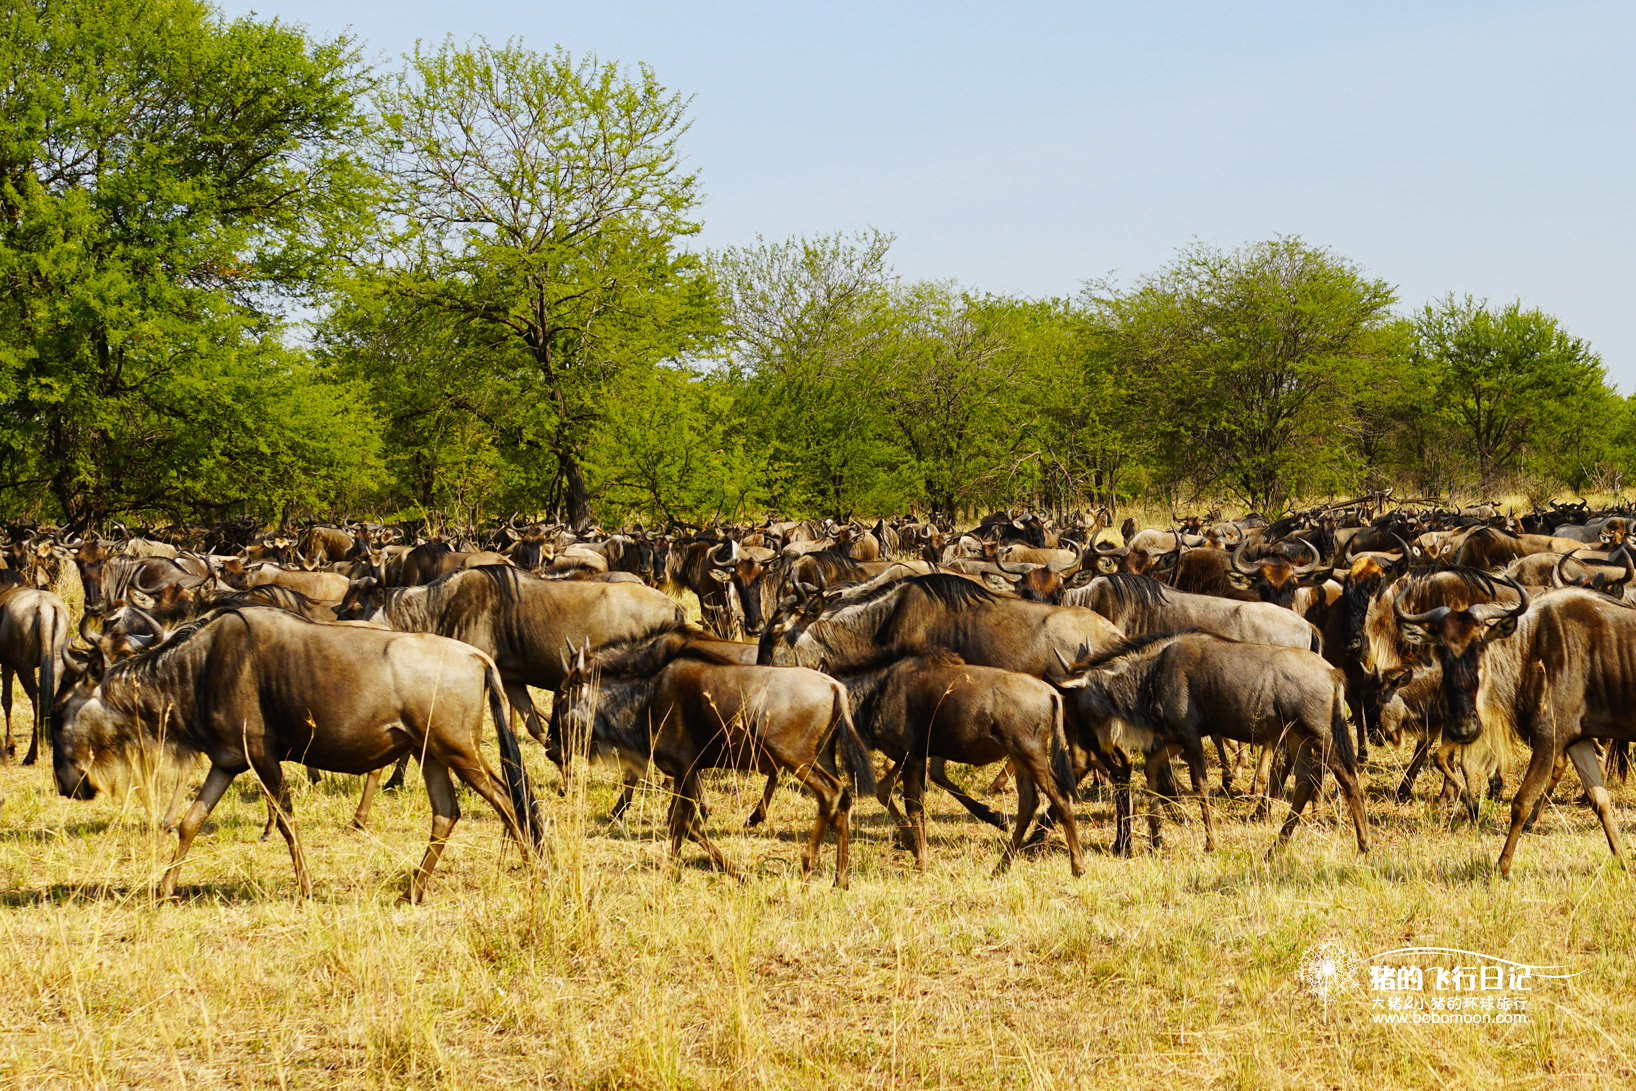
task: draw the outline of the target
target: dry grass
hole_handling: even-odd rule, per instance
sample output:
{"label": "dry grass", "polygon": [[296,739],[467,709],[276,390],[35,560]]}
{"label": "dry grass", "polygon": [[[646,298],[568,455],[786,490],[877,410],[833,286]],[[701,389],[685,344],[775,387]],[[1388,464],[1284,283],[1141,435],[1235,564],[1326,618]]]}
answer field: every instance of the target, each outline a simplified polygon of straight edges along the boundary
{"label": "dry grass", "polygon": [[[1074,881],[1060,850],[991,878],[1001,841],[934,794],[930,869],[916,875],[890,846],[879,807],[860,804],[856,875],[850,893],[795,878],[812,804],[781,791],[769,833],[738,833],[759,784],[725,777],[712,783],[713,833],[753,878],[743,885],[703,870],[691,846],[679,882],[665,865],[660,792],[646,793],[625,829],[604,826],[616,780],[600,770],[575,797],[550,796],[550,861],[530,870],[504,842],[497,819],[473,796],[423,908],[393,904],[430,828],[421,789],[381,797],[368,834],[344,833],[358,783],[348,777],[297,788],[296,811],[319,893],[299,901],[284,846],[257,842],[263,804],[247,783],[228,795],[193,851],[179,904],[155,904],[150,890],[172,848],[134,797],[75,803],[56,797],[45,768],[0,767],[0,917],[7,970],[0,978],[0,1078],[6,1086],[227,1086],[922,1087],[1628,1087],[1636,1082],[1636,980],[1630,878],[1610,864],[1603,840],[1567,782],[1542,829],[1526,841],[1511,883],[1492,875],[1502,815],[1486,803],[1482,831],[1447,826],[1431,804],[1395,805],[1371,793],[1374,852],[1360,859],[1330,806],[1270,865],[1261,859],[1273,828],[1247,821],[1243,803],[1225,804],[1221,849],[1206,857],[1193,806],[1159,853],[1109,858],[1109,804],[1082,803],[1090,872]],[[1294,978],[1303,950],[1333,936],[1366,953],[1415,944],[1476,948],[1523,961],[1566,963],[1582,976],[1541,990],[1531,1026],[1447,1027],[1377,1026],[1356,1000],[1324,1014]],[[532,746],[528,758],[542,789],[558,782]],[[1374,788],[1396,782],[1387,768],[1369,776]]]}

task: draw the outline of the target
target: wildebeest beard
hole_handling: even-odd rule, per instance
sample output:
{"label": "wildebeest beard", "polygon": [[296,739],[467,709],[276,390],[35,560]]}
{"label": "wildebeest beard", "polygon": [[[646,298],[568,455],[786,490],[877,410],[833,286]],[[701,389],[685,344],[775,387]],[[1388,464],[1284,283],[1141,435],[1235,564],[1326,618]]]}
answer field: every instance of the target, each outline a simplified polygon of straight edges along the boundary
{"label": "wildebeest beard", "polygon": [[[594,676],[560,690],[550,721],[550,741],[574,754],[597,759],[606,750],[617,749],[635,755],[650,757],[653,746],[653,732],[645,717],[656,678],[612,679]],[[570,730],[575,737],[565,738]]]}

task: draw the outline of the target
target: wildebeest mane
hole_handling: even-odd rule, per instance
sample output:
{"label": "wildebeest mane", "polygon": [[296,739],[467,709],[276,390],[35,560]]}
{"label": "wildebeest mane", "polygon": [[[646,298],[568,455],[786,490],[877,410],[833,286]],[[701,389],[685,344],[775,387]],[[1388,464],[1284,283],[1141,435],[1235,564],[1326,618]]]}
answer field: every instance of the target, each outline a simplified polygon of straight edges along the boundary
{"label": "wildebeest mane", "polygon": [[650,676],[677,660],[689,660],[714,665],[738,665],[740,661],[712,646],[726,642],[704,637],[697,630],[665,633],[655,638],[645,638],[637,643],[606,649],[596,655],[592,664],[600,677],[610,680],[631,680]]}
{"label": "wildebeest mane", "polygon": [[1147,574],[1114,573],[1101,577],[1106,580],[1115,603],[1125,607],[1139,605],[1153,606],[1162,604],[1165,600],[1165,585]]}
{"label": "wildebeest mane", "polygon": [[916,642],[879,647],[865,654],[836,663],[827,664],[825,672],[836,678],[881,670],[907,658],[921,658],[940,666],[956,666],[966,663],[960,655],[948,649]]}
{"label": "wildebeest mane", "polygon": [[871,573],[859,563],[848,556],[832,549],[826,549],[805,554],[798,560],[800,564],[810,563],[816,567],[826,582],[853,581],[867,579]]}
{"label": "wildebeest mane", "polygon": [[1224,642],[1237,643],[1230,638],[1208,633],[1202,629],[1191,627],[1178,630],[1152,633],[1127,638],[1108,648],[1085,657],[1072,665],[1071,673],[1076,674],[1105,666],[1117,660],[1141,653],[1156,645],[1166,643],[1186,635],[1197,634],[1209,635]]}

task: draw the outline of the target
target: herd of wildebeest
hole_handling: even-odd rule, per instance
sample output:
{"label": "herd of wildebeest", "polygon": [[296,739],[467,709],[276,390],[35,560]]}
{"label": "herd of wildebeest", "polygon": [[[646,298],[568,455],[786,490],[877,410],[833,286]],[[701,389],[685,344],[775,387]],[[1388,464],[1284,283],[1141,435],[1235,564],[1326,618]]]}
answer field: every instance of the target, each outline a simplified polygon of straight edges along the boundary
{"label": "herd of wildebeest", "polygon": [[[1162,809],[1176,809],[1178,757],[1199,801],[1206,850],[1215,847],[1205,739],[1212,740],[1226,794],[1241,762],[1255,769],[1250,789],[1263,815],[1293,775],[1294,791],[1273,848],[1284,845],[1331,770],[1360,852],[1370,840],[1360,780],[1369,746],[1416,745],[1396,795],[1406,801],[1428,756],[1443,774],[1443,800],[1476,817],[1481,792],[1503,790],[1499,769],[1518,741],[1532,748],[1498,866],[1508,876],[1519,841],[1571,760],[1616,856],[1625,856],[1603,773],[1623,772],[1636,723],[1636,575],[1628,536],[1636,513],[1569,504],[1523,514],[1391,504],[1380,494],[1279,518],[1176,517],[1166,529],[1114,528],[1110,513],[996,513],[961,531],[945,518],[795,521],[617,533],[512,518],[493,527],[456,530],[361,521],[269,529],[250,520],[80,534],[45,525],[9,523],[0,582],[0,643],[8,760],[12,750],[12,675],[19,675],[36,711],[26,764],[49,744],[57,790],[82,800],[153,769],[209,768],[186,814],[181,776],[167,819],[180,839],[159,891],[170,895],[192,840],[235,778],[249,770],[266,791],[270,824],[287,838],[302,892],[312,891],[281,764],[367,776],[355,824],[364,824],[383,769],[417,759],[433,811],[431,843],[404,896],[418,902],[460,811],[450,771],[491,805],[526,853],[541,851],[545,829],[513,725],[522,722],[570,783],[573,758],[614,758],[626,778],[616,820],[654,767],[669,785],[668,834],[673,862],[691,837],[720,869],[733,870],[706,833],[700,774],[720,768],[767,775],[751,824],[764,821],[782,775],[798,781],[818,805],[801,870],[810,877],[830,828],[837,837],[836,885],[847,885],[853,796],[873,793],[890,813],[899,844],[925,865],[924,790],[929,777],[980,819],[1011,832],[999,865],[1059,834],[1077,876],[1084,866],[1074,802],[1087,776],[1113,791],[1115,853],[1131,852],[1136,758],[1152,795],[1148,837],[1158,846]],[[1005,765],[994,786],[1015,778],[1016,808],[1008,817],[960,789],[947,764]],[[81,623],[51,590],[72,564],[85,594]],[[486,715],[499,737],[499,773],[482,756]],[[688,624],[682,593],[697,595],[704,629]],[[548,716],[536,709],[529,688],[552,692]]]}

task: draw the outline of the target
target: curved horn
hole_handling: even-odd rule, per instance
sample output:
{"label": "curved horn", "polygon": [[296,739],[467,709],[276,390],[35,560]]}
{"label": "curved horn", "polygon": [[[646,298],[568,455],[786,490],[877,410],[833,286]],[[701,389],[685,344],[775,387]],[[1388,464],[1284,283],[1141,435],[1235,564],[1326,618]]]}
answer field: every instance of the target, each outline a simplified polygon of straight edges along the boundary
{"label": "curved horn", "polygon": [[1053,647],[1053,653],[1061,664],[1065,672],[1072,672],[1073,668],[1073,664],[1068,658],[1064,656],[1059,648]]}
{"label": "curved horn", "polygon": [[1295,575],[1308,575],[1318,570],[1322,564],[1322,557],[1316,546],[1308,540],[1300,539],[1305,547],[1311,554],[1313,559],[1311,563],[1295,567]]}
{"label": "curved horn", "polygon": [[1446,618],[1451,611],[1450,607],[1440,606],[1419,614],[1410,615],[1403,612],[1401,602],[1410,587],[1407,581],[1393,597],[1392,604],[1394,616],[1399,627],[1408,624],[1427,626],[1436,624]]}
{"label": "curved horn", "polygon": [[1241,542],[1233,551],[1231,555],[1231,563],[1235,571],[1245,575],[1258,575],[1258,569],[1255,565],[1246,563],[1243,559],[1243,554],[1246,544]]}
{"label": "curved horn", "polygon": [[1569,553],[1562,555],[1553,567],[1551,575],[1551,584],[1553,588],[1561,588],[1569,586],[1582,586],[1584,581],[1576,580],[1570,583],[1564,579],[1562,570],[1566,562],[1580,551],[1576,549]]}
{"label": "curved horn", "polygon": [[[737,543],[730,539],[707,552],[707,560],[720,567],[727,567],[733,564],[738,558]],[[717,557],[723,545],[728,548],[728,555],[724,558]]]}
{"label": "curved horn", "polygon": [[1048,568],[1059,575],[1071,573],[1078,570],[1083,566],[1086,550],[1084,546],[1073,540],[1064,538],[1059,540],[1061,545],[1071,548],[1074,552],[1074,556],[1071,562],[1055,562],[1048,564]]}
{"label": "curved horn", "polygon": [[1395,532],[1390,532],[1392,537],[1398,544],[1402,552],[1403,560],[1405,564],[1411,563],[1414,559],[1416,555],[1416,549]]}
{"label": "curved horn", "polygon": [[1128,547],[1116,546],[1104,541],[1092,542],[1092,549],[1097,553],[1103,555],[1118,556],[1122,556],[1128,553]]}
{"label": "curved horn", "polygon": [[1473,606],[1469,611],[1473,618],[1481,622],[1490,622],[1518,618],[1525,612],[1530,604],[1528,592],[1510,576],[1500,576],[1499,581],[1514,588],[1520,599],[1514,607],[1498,603],[1486,603]]}
{"label": "curved horn", "polygon": [[[1622,587],[1630,585],[1636,578],[1636,561],[1633,561],[1628,544],[1622,544],[1616,552],[1621,554],[1626,572],[1624,577],[1618,580],[1609,582],[1608,587]],[[1612,560],[1612,553],[1608,559]]]}

